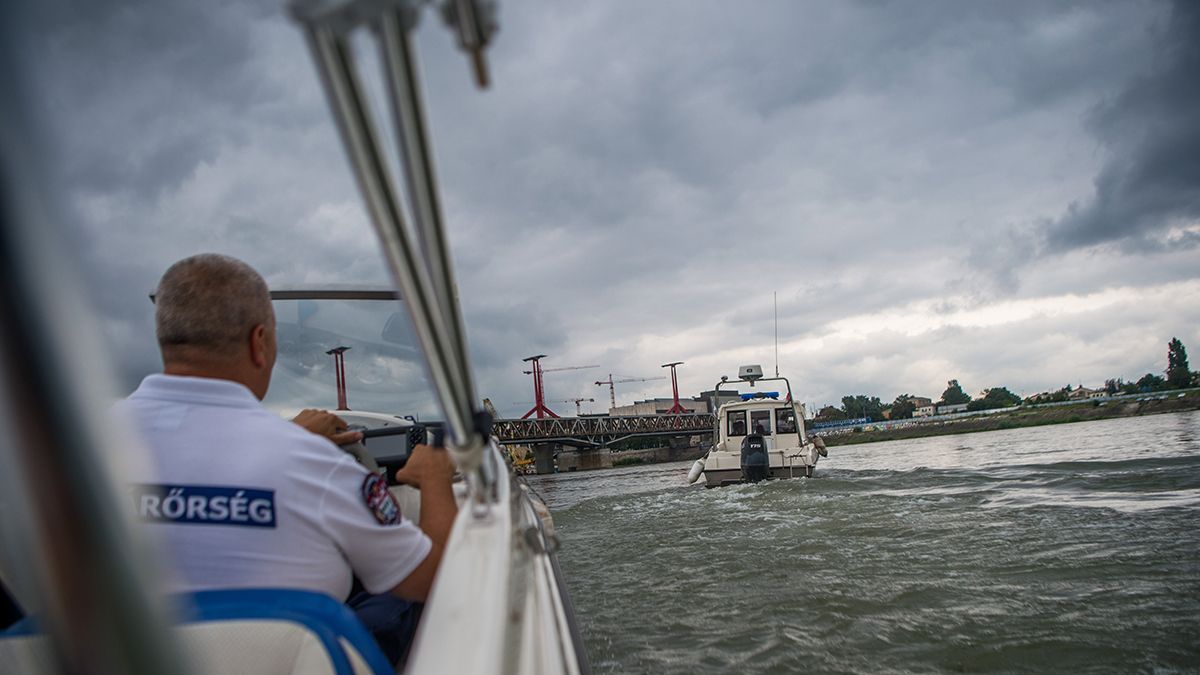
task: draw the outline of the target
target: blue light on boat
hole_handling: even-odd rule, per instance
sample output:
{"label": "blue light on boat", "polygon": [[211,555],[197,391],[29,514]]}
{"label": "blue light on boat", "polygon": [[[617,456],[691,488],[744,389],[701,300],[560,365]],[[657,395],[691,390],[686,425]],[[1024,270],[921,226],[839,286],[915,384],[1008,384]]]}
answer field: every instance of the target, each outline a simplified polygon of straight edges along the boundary
{"label": "blue light on boat", "polygon": [[758,392],[754,393],[749,393],[741,394],[740,396],[742,401],[747,401],[755,399],[761,399],[765,398],[778,399],[780,393],[776,392]]}

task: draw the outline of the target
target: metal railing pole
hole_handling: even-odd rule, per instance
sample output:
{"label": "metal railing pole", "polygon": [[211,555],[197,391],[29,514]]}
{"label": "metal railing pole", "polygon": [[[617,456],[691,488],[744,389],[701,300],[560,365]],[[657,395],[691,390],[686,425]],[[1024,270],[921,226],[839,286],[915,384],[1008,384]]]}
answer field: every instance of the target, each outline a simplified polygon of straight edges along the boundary
{"label": "metal railing pole", "polygon": [[432,382],[445,416],[455,457],[463,471],[472,471],[479,466],[486,440],[477,433],[471,405],[473,398],[466,366],[460,359],[465,352],[446,323],[446,312],[438,310],[440,298],[425,262],[406,231],[399,201],[393,191],[389,172],[368,113],[347,46],[330,27],[306,23],[308,40],[354,172],[393,275],[405,299],[415,332],[427,359]]}

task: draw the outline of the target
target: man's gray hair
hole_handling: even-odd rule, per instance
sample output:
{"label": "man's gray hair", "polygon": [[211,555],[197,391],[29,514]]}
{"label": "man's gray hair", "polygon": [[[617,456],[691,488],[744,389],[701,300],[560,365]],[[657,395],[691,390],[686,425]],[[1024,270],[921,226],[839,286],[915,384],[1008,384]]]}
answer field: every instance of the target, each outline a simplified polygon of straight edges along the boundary
{"label": "man's gray hair", "polygon": [[255,325],[269,325],[273,314],[267,286],[262,277],[249,265],[232,257],[212,253],[195,255],[177,262],[166,271],[160,281],[155,296],[156,336],[160,347],[189,346],[215,352],[225,352],[246,338]]}

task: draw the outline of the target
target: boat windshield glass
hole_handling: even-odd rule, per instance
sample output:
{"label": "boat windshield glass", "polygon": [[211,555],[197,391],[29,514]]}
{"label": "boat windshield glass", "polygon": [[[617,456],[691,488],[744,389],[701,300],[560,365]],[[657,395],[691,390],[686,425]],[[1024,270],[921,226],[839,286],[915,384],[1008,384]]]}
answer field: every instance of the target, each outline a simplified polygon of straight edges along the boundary
{"label": "boat windshield glass", "polygon": [[776,433],[783,434],[788,433],[788,434],[797,432],[794,408],[789,407],[777,408],[775,412],[776,424]]}
{"label": "boat windshield glass", "polygon": [[727,412],[727,436],[746,436],[746,412],[743,410],[733,410]]}
{"label": "boat windshield glass", "polygon": [[402,303],[397,300],[300,299],[272,301],[276,312],[278,353],[269,391],[264,403],[271,409],[287,414],[306,408],[336,409],[338,402],[335,357],[330,351],[340,347],[348,348],[343,353],[347,403],[348,409],[414,417],[421,420],[437,416],[435,397],[427,379],[423,358]]}
{"label": "boat windshield glass", "polygon": [[759,433],[765,435],[771,435],[771,410],[752,410],[750,414],[751,421],[750,428],[753,433]]}

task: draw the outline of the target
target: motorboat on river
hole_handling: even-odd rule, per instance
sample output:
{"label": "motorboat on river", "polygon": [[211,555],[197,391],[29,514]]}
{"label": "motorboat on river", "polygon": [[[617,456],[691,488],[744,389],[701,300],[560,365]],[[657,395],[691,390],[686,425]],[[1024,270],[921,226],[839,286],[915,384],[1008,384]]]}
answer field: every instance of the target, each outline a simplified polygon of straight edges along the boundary
{"label": "motorboat on river", "polygon": [[[688,477],[689,484],[702,480],[710,488],[756,480],[812,477],[819,459],[828,455],[824,443],[819,437],[809,435],[804,426],[804,405],[794,401],[789,381],[783,377],[763,378],[761,366],[751,365],[739,368],[739,380],[746,383],[753,389],[758,382],[781,382],[787,387],[783,399],[779,391],[759,391],[741,394],[738,400],[721,405],[715,417],[714,442],[709,452],[693,464]],[[729,384],[728,378],[723,377],[715,388],[718,398],[722,386]],[[760,458],[760,470],[756,473],[752,454]],[[760,444],[753,453],[745,446]]]}

